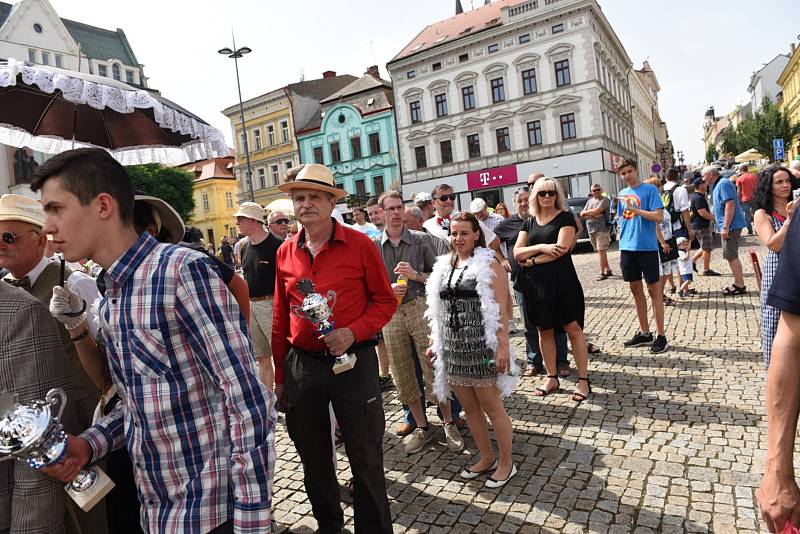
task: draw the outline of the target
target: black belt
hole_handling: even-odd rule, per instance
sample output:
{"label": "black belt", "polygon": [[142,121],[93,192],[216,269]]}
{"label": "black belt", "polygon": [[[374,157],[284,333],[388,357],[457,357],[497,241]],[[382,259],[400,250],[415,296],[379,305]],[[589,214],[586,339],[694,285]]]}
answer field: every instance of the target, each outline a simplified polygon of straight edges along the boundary
{"label": "black belt", "polygon": [[[292,349],[298,354],[304,356],[327,361],[334,357],[327,349],[323,350],[311,351],[292,345]],[[377,346],[378,342],[374,338],[369,340],[355,343],[344,353],[351,353]]]}

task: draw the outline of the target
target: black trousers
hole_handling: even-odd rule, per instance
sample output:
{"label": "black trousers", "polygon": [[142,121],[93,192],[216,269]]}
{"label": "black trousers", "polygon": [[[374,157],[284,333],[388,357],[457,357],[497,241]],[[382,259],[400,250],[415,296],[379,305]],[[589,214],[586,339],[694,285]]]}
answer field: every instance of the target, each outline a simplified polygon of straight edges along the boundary
{"label": "black trousers", "polygon": [[305,486],[320,533],[337,533],[343,528],[344,518],[340,503],[338,482],[332,460],[331,425],[328,406],[331,402],[340,427],[353,476],[355,532],[360,533],[393,533],[392,523],[385,482],[382,445],[385,422],[378,379],[377,360],[374,348],[370,347],[356,352],[357,362],[354,368],[336,375],[332,370],[333,358],[320,358],[292,348],[286,359],[284,386],[287,428],[303,463]]}

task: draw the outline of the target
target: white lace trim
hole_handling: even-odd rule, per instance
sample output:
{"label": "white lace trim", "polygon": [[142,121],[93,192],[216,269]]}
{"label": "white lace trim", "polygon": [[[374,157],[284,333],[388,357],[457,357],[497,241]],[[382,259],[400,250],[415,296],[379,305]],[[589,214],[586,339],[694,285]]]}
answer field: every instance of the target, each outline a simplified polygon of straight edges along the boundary
{"label": "white lace trim", "polygon": [[[147,91],[116,87],[110,79],[108,85],[26,64],[9,57],[6,64],[0,63],[0,87],[15,86],[19,74],[26,85],[35,85],[43,92],[52,93],[59,89],[65,99],[74,103],[88,105],[98,110],[108,108],[121,113],[131,113],[140,108],[152,108],[155,120],[162,128],[188,135],[195,139],[179,147],[157,146],[140,146],[108,151],[123,165],[146,163],[176,164],[228,155],[228,148],[223,135],[218,129],[176,110],[157,99]],[[35,136],[13,125],[0,124],[0,143],[17,147],[27,147],[44,153],[59,153],[73,148],[73,141],[53,137]],[[75,142],[74,148],[88,147],[93,145]]]}

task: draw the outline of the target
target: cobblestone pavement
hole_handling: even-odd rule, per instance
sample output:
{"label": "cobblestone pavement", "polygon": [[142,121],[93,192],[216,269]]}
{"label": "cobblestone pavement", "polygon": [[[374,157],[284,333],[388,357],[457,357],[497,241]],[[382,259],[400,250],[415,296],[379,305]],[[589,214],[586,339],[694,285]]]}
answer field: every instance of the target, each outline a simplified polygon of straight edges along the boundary
{"label": "cobblestone pavement", "polygon": [[[469,436],[464,453],[447,452],[441,427],[437,431],[440,442],[408,456],[392,431],[403,415],[392,391],[384,395],[387,424],[384,445],[386,480],[396,532],[433,533],[636,532],[764,532],[754,495],[760,476],[766,444],[765,392],[758,323],[758,297],[746,246],[741,249],[749,294],[730,298],[719,292],[732,278],[695,277],[698,295],[666,309],[669,352],[652,356],[647,347],[624,349],[621,344],[638,328],[628,287],[618,275],[618,252],[609,254],[616,276],[604,282],[594,282],[596,258],[590,251],[575,256],[585,291],[587,335],[604,351],[590,360],[590,374],[594,395],[578,406],[566,394],[575,386],[575,375],[562,381],[563,392],[542,400],[531,395],[538,379],[524,378],[516,392],[505,403],[514,425],[514,462],[519,465],[519,475],[501,490],[485,490],[482,479],[465,483],[457,476],[477,449]],[[277,435],[278,460],[274,488],[274,516],[284,532],[311,533],[316,527],[303,487],[302,465],[283,427]],[[350,474],[342,448],[339,452],[339,481],[346,484]],[[730,273],[717,248],[713,255],[712,268],[723,273]],[[519,361],[524,358],[524,339],[520,333],[511,339]],[[352,530],[352,507],[345,507],[348,528]],[[439,421],[429,408],[432,423]]]}

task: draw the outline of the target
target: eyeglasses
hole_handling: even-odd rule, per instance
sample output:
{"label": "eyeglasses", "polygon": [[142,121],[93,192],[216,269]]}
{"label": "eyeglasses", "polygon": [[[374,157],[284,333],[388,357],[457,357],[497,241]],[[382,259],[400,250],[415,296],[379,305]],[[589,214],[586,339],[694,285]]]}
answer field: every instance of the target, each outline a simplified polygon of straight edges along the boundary
{"label": "eyeglasses", "polygon": [[548,197],[546,196],[552,197],[556,197],[558,193],[554,190],[542,190],[537,193],[537,196],[541,198]]}
{"label": "eyeglasses", "polygon": [[446,195],[441,195],[435,199],[442,201],[443,202],[449,201],[453,201],[457,198],[455,194],[444,194]]}
{"label": "eyeglasses", "polygon": [[281,225],[285,224],[288,225],[290,221],[288,220],[290,219],[283,218],[281,219],[274,220],[272,224],[277,224]]}
{"label": "eyeglasses", "polygon": [[[11,245],[15,244],[16,240],[26,234],[23,234],[16,235],[9,231],[2,233],[2,239],[4,243]],[[32,229],[27,231],[38,234],[40,233]]]}

